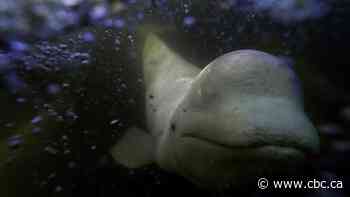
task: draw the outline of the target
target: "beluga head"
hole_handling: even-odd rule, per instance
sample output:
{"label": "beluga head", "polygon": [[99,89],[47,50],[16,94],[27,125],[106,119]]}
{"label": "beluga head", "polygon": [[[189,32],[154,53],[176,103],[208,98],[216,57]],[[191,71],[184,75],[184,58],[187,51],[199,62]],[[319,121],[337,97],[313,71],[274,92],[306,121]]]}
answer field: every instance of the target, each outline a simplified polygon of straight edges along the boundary
{"label": "beluga head", "polygon": [[317,154],[319,150],[319,138],[316,130],[304,112],[302,98],[296,75],[286,62],[270,54],[254,50],[241,50],[228,53],[214,60],[202,70],[198,67],[188,62],[174,52],[155,34],[149,34],[144,47],[143,58],[143,65],[145,88],[145,103],[147,128],[142,129],[133,127],[111,148],[111,153],[116,161],[131,168],[135,168],[152,163],[157,163],[161,168],[181,175],[199,186],[212,189],[220,189],[230,186],[234,187],[254,181],[261,176],[285,173],[305,162],[309,155]]}

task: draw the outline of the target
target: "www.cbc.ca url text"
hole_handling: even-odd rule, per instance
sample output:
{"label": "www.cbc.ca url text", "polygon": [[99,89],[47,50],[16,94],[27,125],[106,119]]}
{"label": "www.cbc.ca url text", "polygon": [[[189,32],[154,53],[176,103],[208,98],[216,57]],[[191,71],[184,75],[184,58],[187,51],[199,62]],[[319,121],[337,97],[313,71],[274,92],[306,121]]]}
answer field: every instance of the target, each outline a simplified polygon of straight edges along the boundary
{"label": "www.cbc.ca url text", "polygon": [[259,189],[264,190],[269,188],[272,189],[343,189],[344,185],[342,180],[335,180],[329,181],[313,179],[311,180],[269,180],[266,178],[259,178],[257,184]]}

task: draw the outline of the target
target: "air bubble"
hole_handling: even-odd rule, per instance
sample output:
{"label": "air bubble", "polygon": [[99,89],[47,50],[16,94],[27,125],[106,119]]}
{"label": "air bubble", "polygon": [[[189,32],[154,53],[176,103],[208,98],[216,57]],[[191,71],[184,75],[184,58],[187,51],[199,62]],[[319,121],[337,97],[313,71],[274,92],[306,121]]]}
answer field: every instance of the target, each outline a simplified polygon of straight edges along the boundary
{"label": "air bubble", "polygon": [[12,149],[17,148],[23,143],[23,136],[21,135],[16,135],[14,136],[13,136],[9,138],[8,139],[7,141],[8,147]]}

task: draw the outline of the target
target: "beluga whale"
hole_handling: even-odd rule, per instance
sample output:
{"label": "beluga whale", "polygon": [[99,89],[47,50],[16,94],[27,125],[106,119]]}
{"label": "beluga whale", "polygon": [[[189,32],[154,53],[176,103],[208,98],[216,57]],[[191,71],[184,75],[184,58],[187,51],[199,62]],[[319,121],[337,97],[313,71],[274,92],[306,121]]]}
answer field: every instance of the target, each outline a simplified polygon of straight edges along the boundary
{"label": "beluga whale", "polygon": [[143,47],[142,62],[145,91],[145,110],[146,128],[135,127],[129,128],[109,151],[116,162],[133,169],[152,164],[157,164],[160,168],[184,177],[199,187],[217,190],[229,187],[238,187],[243,184],[256,183],[258,177],[277,174],[283,174],[295,170],[301,165],[306,162],[309,155],[319,154],[319,137],[317,131],[304,111],[303,100],[300,86],[296,74],[285,60],[273,55],[260,51],[250,49],[233,51],[225,54],[215,59],[202,69],[183,58],[170,47],[156,33],[148,33]]}

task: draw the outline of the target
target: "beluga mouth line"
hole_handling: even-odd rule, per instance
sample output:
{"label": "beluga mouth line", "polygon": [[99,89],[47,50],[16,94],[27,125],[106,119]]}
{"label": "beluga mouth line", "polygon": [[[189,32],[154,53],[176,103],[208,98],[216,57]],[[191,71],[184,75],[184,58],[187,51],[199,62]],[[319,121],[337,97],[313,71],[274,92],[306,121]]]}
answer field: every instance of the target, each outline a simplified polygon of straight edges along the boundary
{"label": "beluga mouth line", "polygon": [[146,39],[143,46],[142,61],[144,85],[145,128],[135,126],[128,129],[110,150],[115,161],[129,168],[137,168],[154,163],[163,169],[177,174],[184,177],[200,187],[217,190],[229,185],[236,187],[250,183],[255,177],[273,174],[283,174],[298,169],[298,164],[307,162],[307,155],[319,154],[319,137],[315,128],[305,113],[299,83],[296,83],[296,74],[286,62],[275,56],[264,52],[250,49],[244,50],[239,50],[224,54],[211,62],[203,69],[187,61],[171,48],[156,33],[147,33]]}
{"label": "beluga mouth line", "polygon": [[232,145],[223,143],[213,140],[201,137],[188,134],[183,135],[181,137],[185,139],[189,139],[200,140],[208,143],[213,145],[223,147],[229,149],[254,149],[266,147],[284,148],[288,148],[298,150],[301,152],[305,152],[306,151],[299,147],[290,145],[283,145],[283,143],[277,144],[279,143],[264,143],[262,142],[252,143],[245,145]]}

